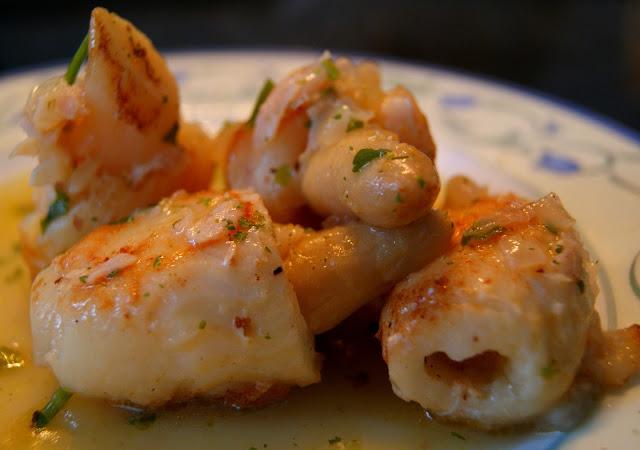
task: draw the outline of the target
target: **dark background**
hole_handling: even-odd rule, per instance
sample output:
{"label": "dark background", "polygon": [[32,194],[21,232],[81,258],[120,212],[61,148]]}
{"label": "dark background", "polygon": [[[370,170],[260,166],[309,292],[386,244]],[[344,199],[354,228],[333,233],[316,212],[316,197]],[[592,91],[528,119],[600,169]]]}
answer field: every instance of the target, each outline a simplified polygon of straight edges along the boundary
{"label": "dark background", "polygon": [[[398,0],[376,1],[319,0],[225,1],[105,1],[98,3],[129,19],[148,35],[161,50],[254,47],[314,48],[371,53],[449,66],[506,80],[555,95],[614,118],[636,130],[640,129],[640,3],[636,1],[416,1]],[[32,65],[69,59],[86,32],[90,9],[97,3],[52,1],[39,5],[31,1],[5,3],[0,10],[0,73]]]}

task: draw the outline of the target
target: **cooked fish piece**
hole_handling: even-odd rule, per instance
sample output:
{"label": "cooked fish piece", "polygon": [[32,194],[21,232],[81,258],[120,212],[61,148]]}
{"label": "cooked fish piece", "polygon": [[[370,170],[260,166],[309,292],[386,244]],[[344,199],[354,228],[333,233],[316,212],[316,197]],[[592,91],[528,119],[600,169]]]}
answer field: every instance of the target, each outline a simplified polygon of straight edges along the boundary
{"label": "cooked fish piece", "polygon": [[55,260],[35,278],[31,295],[31,318],[35,362],[51,368],[63,387],[72,391],[113,401],[152,407],[196,397],[218,398],[244,406],[260,404],[289,386],[304,386],[319,381],[319,362],[314,350],[313,338],[301,314],[293,288],[282,271],[283,263],[278,253],[270,218],[259,197],[251,192],[230,191],[221,195],[205,192],[194,194],[177,193],[154,207],[136,214],[123,223],[103,226],[95,230]]}
{"label": "cooked fish piece", "polygon": [[296,292],[302,313],[313,332],[317,334],[331,329],[363,305],[385,294],[400,280],[408,274],[422,267],[442,254],[449,248],[453,226],[444,213],[432,211],[426,217],[407,226],[393,229],[382,229],[359,222],[352,222],[319,231],[304,231],[299,227],[287,226],[277,233],[279,244],[286,255],[284,269]]}
{"label": "cooked fish piece", "polygon": [[302,190],[311,207],[321,216],[344,215],[356,217],[371,225],[389,228],[404,226],[428,214],[437,196],[440,186],[439,178],[432,160],[413,146],[400,142],[394,133],[378,129],[368,128],[351,132],[335,144],[317,151],[310,158],[302,173]]}
{"label": "cooked fish piece", "polygon": [[608,387],[619,387],[623,385],[634,375],[640,372],[640,324],[634,324],[626,328],[602,331],[599,315],[594,313],[588,339],[587,351],[582,364],[581,371],[591,381],[601,386]]}
{"label": "cooked fish piece", "polygon": [[283,119],[276,135],[270,141],[257,148],[253,143],[253,133],[251,128],[244,124],[239,124],[232,128],[233,135],[227,144],[229,148],[226,160],[226,181],[231,188],[251,188],[260,194],[274,220],[280,222],[288,222],[296,220],[301,208],[306,202],[301,192],[298,157],[306,145],[308,131],[305,125],[307,119],[305,113],[295,112]]}
{"label": "cooked fish piece", "polygon": [[444,419],[466,422],[485,428],[495,428],[529,420],[544,412],[568,391],[579,369],[586,348],[595,297],[598,291],[593,265],[574,227],[574,222],[554,193],[526,205],[516,200],[477,220],[460,237],[460,244],[452,251],[409,277],[394,289],[383,311],[380,324],[383,355],[388,365],[390,378],[395,394],[408,401],[415,401],[435,415]]}
{"label": "cooked fish piece", "polygon": [[[184,133],[179,133],[179,98],[177,85],[165,62],[147,38],[129,22],[102,8],[92,10],[88,41],[88,57],[85,69],[71,82],[63,77],[50,79],[34,88],[25,107],[24,127],[29,137],[16,148],[14,154],[38,157],[38,164],[31,176],[31,183],[36,189],[35,196],[36,210],[24,220],[21,230],[25,256],[34,273],[44,268],[54,256],[64,251],[97,226],[122,218],[138,207],[148,206],[179,189],[197,190],[207,188],[211,177],[212,163],[209,149],[193,145],[193,124]],[[176,137],[188,141],[185,147],[176,142]]]}
{"label": "cooked fish piece", "polygon": [[[216,140],[216,154],[221,154],[227,183],[233,188],[253,188],[262,196],[274,220],[284,223],[297,222],[306,203],[322,215],[350,214],[376,226],[392,227],[405,225],[422,216],[430,209],[439,186],[433,175],[432,161],[435,156],[435,147],[426,118],[409,92],[400,86],[386,92],[382,91],[378,66],[369,62],[354,62],[344,58],[334,59],[327,53],[317,60],[290,73],[275,85],[265,84],[263,103],[258,99],[251,119],[241,124],[224,125]],[[335,156],[345,145],[340,144],[345,138],[350,144],[359,129],[367,129],[367,137],[377,144],[388,136],[395,135],[392,145],[399,150],[402,142],[403,155],[396,155],[396,162],[406,158],[405,152],[425,154],[397,166],[386,178],[367,176],[354,178],[349,174],[334,179],[334,167],[329,167]],[[359,186],[354,190],[372,190],[374,198],[355,193],[355,202],[342,202],[342,196],[347,195],[345,186],[357,181]],[[340,185],[339,191],[324,203],[319,200],[331,185]],[[366,207],[384,211],[365,214],[358,203],[371,203]],[[399,171],[406,176],[395,182],[393,178]],[[328,182],[328,186],[314,186],[317,181]],[[364,186],[363,178],[378,185]],[[311,178],[302,186],[308,171]],[[347,161],[346,169],[352,168],[352,161]],[[381,133],[386,133],[385,138],[375,139]],[[370,147],[362,138],[358,143]],[[321,181],[318,173],[326,175]]]}
{"label": "cooked fish piece", "polygon": [[436,147],[432,137],[426,117],[420,109],[413,95],[403,86],[398,86],[386,93],[378,108],[376,117],[382,128],[396,133],[399,137],[400,141],[412,145],[435,161]]}

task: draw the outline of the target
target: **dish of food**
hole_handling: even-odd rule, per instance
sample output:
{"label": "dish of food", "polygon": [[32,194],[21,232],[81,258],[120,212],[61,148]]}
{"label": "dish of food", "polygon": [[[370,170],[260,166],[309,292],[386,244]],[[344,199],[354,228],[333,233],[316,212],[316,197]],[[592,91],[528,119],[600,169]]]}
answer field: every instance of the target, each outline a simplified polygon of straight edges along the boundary
{"label": "dish of food", "polygon": [[[9,159],[0,167],[3,183],[2,297],[6,314],[0,315],[1,446],[8,448],[319,448],[378,449],[453,448],[636,448],[640,442],[640,385],[640,281],[639,143],[633,132],[622,133],[530,95],[445,71],[396,63],[311,54],[231,52],[174,55],[166,63],[150,42],[135,26],[101,8],[93,11],[89,33],[68,68],[51,68],[8,77],[0,82],[0,142]],[[34,203],[25,178],[30,169]]]}

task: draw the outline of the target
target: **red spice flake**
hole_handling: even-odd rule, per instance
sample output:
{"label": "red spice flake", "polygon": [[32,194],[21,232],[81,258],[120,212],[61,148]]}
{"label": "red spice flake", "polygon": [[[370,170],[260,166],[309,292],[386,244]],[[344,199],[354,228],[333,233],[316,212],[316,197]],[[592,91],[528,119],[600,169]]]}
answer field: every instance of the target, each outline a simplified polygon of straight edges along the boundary
{"label": "red spice flake", "polygon": [[251,319],[248,317],[244,317],[236,316],[234,320],[234,324],[236,328],[244,330],[243,331],[244,336],[248,336],[251,326]]}

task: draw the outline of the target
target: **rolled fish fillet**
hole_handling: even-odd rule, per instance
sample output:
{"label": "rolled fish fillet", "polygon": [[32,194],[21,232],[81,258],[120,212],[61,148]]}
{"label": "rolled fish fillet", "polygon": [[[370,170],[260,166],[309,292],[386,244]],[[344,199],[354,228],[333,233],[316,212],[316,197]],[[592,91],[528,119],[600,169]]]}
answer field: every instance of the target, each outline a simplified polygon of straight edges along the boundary
{"label": "rolled fish fillet", "polygon": [[61,76],[47,80],[34,88],[24,109],[23,126],[29,136],[15,148],[14,154],[37,157],[39,165],[32,171],[30,182],[35,188],[35,211],[27,216],[21,227],[23,254],[34,275],[49,264],[54,257],[67,249],[94,228],[126,216],[135,209],[155,203],[179,189],[195,190],[206,189],[210,183],[213,161],[207,136],[193,123],[180,130],[179,97],[177,83],[163,59],[146,36],[124,19],[100,7],[92,10],[89,34],[87,63],[72,83]]}
{"label": "rolled fish fillet", "polygon": [[380,129],[368,128],[350,132],[335,144],[317,151],[311,156],[303,169],[302,180],[302,190],[311,207],[320,215],[344,215],[358,218],[371,225],[388,228],[393,228],[407,225],[429,213],[439,191],[440,181],[432,160],[425,154],[411,145],[399,142],[396,133]]}
{"label": "rolled fish fillet", "polygon": [[302,313],[312,331],[317,334],[331,329],[363,305],[387,293],[392,286],[408,274],[419,269],[442,254],[449,248],[453,226],[444,213],[432,211],[425,217],[408,226],[392,229],[384,229],[357,222],[348,223],[317,232],[300,232],[300,227],[286,226],[277,232],[279,246],[285,255],[284,269],[296,292]]}
{"label": "rolled fish fillet", "polygon": [[444,419],[466,422],[485,428],[495,428],[528,420],[542,413],[567,392],[573,381],[584,355],[597,287],[592,263],[573,226],[573,220],[564,209],[556,195],[551,194],[535,202],[524,205],[518,200],[477,221],[462,234],[460,246],[409,277],[394,289],[382,313],[380,325],[383,350],[394,392],[406,401],[415,401],[432,413]]}
{"label": "rolled fish fillet", "polygon": [[282,261],[278,253],[268,213],[257,195],[246,191],[230,191],[222,195],[177,193],[157,206],[136,214],[124,223],[100,227],[53,261],[34,281],[31,296],[31,317],[35,362],[50,366],[62,386],[72,391],[113,401],[152,407],[196,397],[219,398],[240,406],[260,404],[268,396],[294,385],[304,386],[319,381],[319,362],[313,348],[313,338],[300,312],[293,288],[282,272]]}

